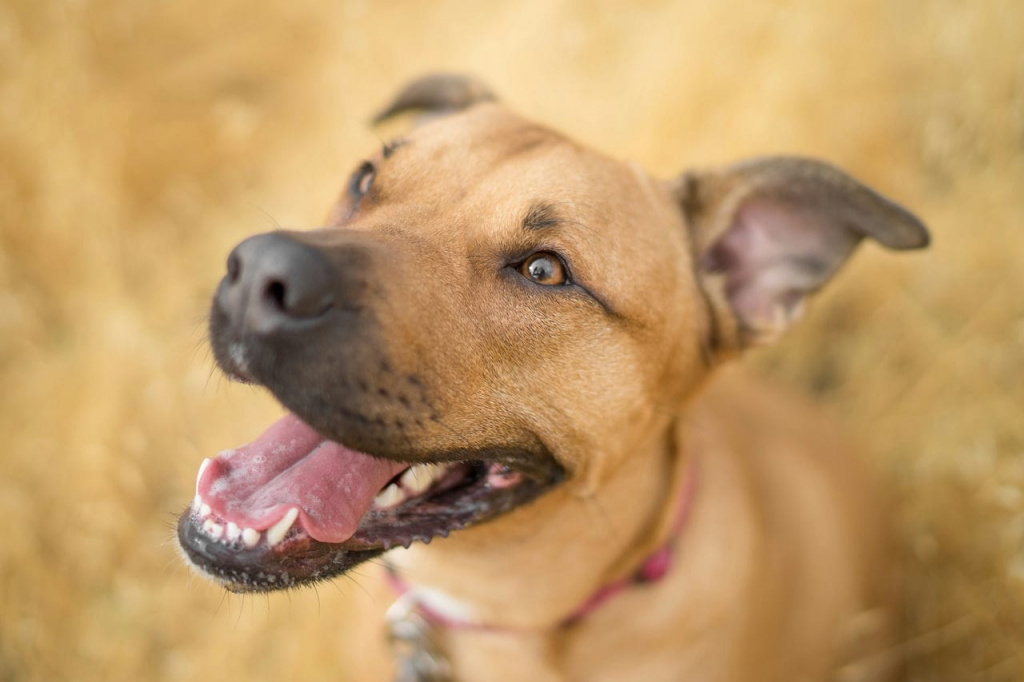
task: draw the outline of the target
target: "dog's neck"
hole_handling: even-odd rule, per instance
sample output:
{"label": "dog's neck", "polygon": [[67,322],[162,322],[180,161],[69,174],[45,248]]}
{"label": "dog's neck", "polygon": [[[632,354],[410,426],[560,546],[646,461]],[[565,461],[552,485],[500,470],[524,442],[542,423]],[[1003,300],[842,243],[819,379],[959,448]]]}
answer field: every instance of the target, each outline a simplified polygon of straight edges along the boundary
{"label": "dog's neck", "polygon": [[667,541],[675,526],[679,499],[685,494],[683,470],[687,459],[677,443],[676,427],[666,421],[653,437],[629,453],[613,476],[606,476],[606,484],[584,496],[571,483],[532,504],[488,525],[484,533],[469,528],[444,541],[395,552],[389,557],[402,582],[415,591],[427,608],[451,621],[485,623],[494,628],[539,632],[556,628],[573,616],[604,586],[634,574],[649,556]]}
{"label": "dog's neck", "polygon": [[[692,457],[688,457],[681,490],[674,504],[675,512],[671,536],[628,577],[610,582],[600,587],[566,619],[560,625],[566,627],[581,622],[615,596],[633,587],[658,582],[667,575],[673,565],[676,541],[685,528],[690,513],[697,484],[697,466]],[[390,563],[385,562],[389,584],[399,597],[388,611],[388,619],[394,635],[396,628],[408,628],[402,624],[415,612],[424,619],[421,627],[434,626],[450,630],[481,630],[514,634],[521,631],[506,630],[490,623],[473,620],[467,607],[433,588],[422,586],[413,588],[399,575]]]}

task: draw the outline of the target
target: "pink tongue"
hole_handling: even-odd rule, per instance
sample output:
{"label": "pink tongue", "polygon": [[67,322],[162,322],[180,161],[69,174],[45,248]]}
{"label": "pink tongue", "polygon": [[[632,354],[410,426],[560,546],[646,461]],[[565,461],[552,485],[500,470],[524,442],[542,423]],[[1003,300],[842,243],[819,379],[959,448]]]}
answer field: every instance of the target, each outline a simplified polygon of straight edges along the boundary
{"label": "pink tongue", "polygon": [[255,441],[240,448],[223,452],[209,462],[197,481],[197,493],[216,515],[241,527],[264,531],[282,518],[291,507],[299,507],[299,522],[309,535],[318,541],[336,543],[349,539],[355,532],[361,519],[382,487],[407,465],[374,458],[325,439],[296,417],[289,414],[273,424]]}

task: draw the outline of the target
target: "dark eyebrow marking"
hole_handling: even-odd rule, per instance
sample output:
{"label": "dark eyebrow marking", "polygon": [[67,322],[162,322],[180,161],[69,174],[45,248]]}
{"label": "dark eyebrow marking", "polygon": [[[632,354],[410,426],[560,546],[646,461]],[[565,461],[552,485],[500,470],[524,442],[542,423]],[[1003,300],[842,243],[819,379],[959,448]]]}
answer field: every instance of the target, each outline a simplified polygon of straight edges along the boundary
{"label": "dark eyebrow marking", "polygon": [[397,138],[383,144],[382,149],[382,157],[386,159],[390,158],[396,150],[405,145],[409,144],[409,140],[405,138]]}
{"label": "dark eyebrow marking", "polygon": [[546,203],[535,203],[529,208],[522,221],[522,226],[525,231],[541,231],[558,226],[564,222],[558,215],[554,207]]}

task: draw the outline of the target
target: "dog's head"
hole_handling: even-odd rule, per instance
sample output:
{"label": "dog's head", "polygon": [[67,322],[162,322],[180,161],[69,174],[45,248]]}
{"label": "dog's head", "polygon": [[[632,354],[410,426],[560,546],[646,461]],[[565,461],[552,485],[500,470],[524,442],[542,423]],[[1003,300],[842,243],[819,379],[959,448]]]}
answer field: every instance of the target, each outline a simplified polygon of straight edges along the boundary
{"label": "dog's head", "polygon": [[234,250],[210,311],[210,336],[217,361],[229,376],[266,386],[290,412],[253,443],[208,460],[199,473],[196,499],[179,521],[179,539],[192,563],[235,590],[269,590],[330,577],[397,545],[420,541],[511,512],[559,485],[595,487],[631,457],[631,445],[666,423],[666,416],[699,385],[717,362],[749,345],[772,339],[800,314],[805,298],[827,281],[865,235],[897,250],[925,246],[928,234],[912,215],[828,165],[808,160],[771,157],[661,183],[632,165],[612,160],[498,105],[485,87],[461,77],[432,77],[411,84],[379,118],[419,109],[428,119],[357,167],[324,230],[275,233],[249,238]]}

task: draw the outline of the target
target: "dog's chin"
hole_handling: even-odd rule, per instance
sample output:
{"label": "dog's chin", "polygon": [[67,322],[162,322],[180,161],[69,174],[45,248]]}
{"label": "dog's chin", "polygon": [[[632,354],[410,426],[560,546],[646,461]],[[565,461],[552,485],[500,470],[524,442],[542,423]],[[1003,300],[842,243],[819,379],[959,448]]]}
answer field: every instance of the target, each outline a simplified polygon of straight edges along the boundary
{"label": "dog's chin", "polygon": [[496,445],[471,449],[457,448],[403,459],[394,455],[398,445],[387,448],[387,458],[350,449],[292,414],[273,425],[254,442],[205,461],[199,471],[194,501],[180,516],[177,528],[179,543],[188,561],[203,573],[235,592],[273,591],[321,581],[343,573],[391,549],[448,536],[452,532],[502,516],[537,499],[562,481],[565,471],[539,442],[531,446]]}

